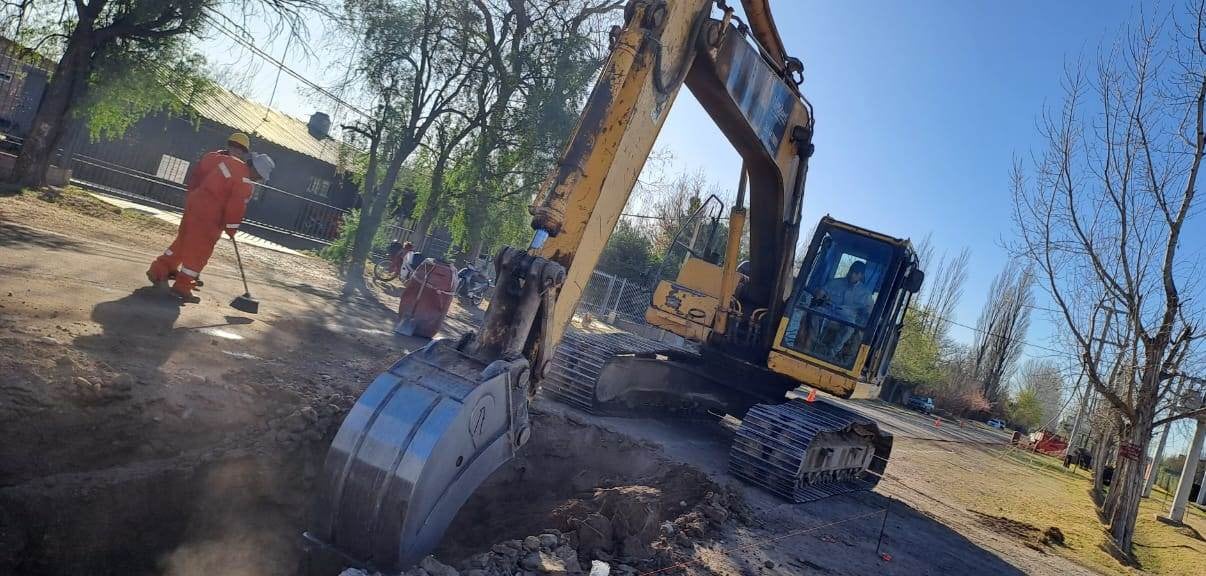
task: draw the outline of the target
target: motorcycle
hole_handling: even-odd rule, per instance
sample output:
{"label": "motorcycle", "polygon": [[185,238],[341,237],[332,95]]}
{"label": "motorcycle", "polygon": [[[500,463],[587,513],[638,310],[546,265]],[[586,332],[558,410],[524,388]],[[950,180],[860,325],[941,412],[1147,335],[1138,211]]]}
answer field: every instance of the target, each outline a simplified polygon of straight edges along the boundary
{"label": "motorcycle", "polygon": [[409,278],[422,258],[418,253],[395,241],[390,244],[385,255],[374,260],[372,273],[374,278],[379,282],[386,283],[399,278],[404,282]]}
{"label": "motorcycle", "polygon": [[458,272],[456,292],[457,296],[470,302],[475,307],[480,304],[491,284],[488,277],[472,265],[467,265]]}

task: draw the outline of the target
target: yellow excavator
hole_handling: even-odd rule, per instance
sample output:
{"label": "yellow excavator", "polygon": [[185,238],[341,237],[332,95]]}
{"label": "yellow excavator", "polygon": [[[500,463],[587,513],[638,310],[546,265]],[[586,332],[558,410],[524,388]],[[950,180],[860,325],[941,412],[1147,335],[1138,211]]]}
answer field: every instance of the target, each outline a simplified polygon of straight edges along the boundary
{"label": "yellow excavator", "polygon": [[[803,65],[786,53],[765,0],[742,0],[745,21],[721,0],[631,0],[611,37],[611,50],[568,145],[531,209],[534,236],[526,249],[504,248],[496,256],[497,286],[480,331],[455,340],[437,339],[401,359],[371,384],[350,411],[332,443],[321,475],[310,528],[305,535],[310,572],[351,564],[390,570],[417,562],[437,545],[459,509],[484,480],[521,450],[532,434],[528,404],[540,388],[582,409],[636,414],[652,409],[723,415],[739,419],[729,467],[735,475],[797,503],[874,484],[886,465],[892,439],[872,421],[814,394],[818,390],[842,398],[873,394],[887,371],[910,299],[924,279],[910,243],[825,217],[818,225],[797,275],[793,267],[814,125],[812,108],[800,92]],[[578,303],[679,90],[686,85],[742,158],[743,167],[723,249],[689,255],[673,280],[659,282],[645,320],[694,342],[693,346],[665,349],[635,336],[566,332]],[[750,260],[736,262],[748,220]],[[799,388],[814,392],[804,397],[788,393]]]}

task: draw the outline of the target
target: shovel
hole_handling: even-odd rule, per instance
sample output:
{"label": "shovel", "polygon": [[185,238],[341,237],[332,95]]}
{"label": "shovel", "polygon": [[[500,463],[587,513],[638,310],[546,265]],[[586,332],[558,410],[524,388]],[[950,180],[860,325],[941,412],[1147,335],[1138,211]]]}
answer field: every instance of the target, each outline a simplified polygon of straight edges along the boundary
{"label": "shovel", "polygon": [[237,244],[233,236],[230,237],[235,251],[241,278],[243,282],[245,290],[244,294],[233,299],[230,305],[234,309],[251,314],[258,314],[259,302],[251,297],[247,283]]}

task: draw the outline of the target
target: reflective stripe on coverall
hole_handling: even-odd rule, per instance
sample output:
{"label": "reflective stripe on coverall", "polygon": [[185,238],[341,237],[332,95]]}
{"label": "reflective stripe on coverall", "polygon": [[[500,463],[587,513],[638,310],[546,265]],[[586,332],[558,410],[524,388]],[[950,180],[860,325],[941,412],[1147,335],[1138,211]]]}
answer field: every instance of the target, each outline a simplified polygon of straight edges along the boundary
{"label": "reflective stripe on coverall", "polygon": [[196,278],[208,262],[217,241],[224,231],[237,229],[243,218],[253,187],[248,166],[242,161],[223,152],[209,152],[199,161],[193,174],[189,175],[184,212],[174,243],[152,263],[148,276],[155,282],[167,280],[170,273],[179,268],[172,290],[182,296],[190,295]]}

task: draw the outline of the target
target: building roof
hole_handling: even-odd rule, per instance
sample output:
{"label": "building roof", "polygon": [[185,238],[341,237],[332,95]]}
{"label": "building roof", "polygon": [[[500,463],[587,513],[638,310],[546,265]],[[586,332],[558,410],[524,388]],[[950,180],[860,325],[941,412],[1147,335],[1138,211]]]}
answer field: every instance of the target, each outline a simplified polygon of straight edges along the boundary
{"label": "building roof", "polygon": [[307,122],[243,98],[222,87],[216,86],[186,102],[197,114],[204,118],[250,135],[252,139],[252,150],[256,150],[256,140],[263,140],[314,158],[335,166],[339,166],[339,142],[329,137],[318,139],[310,133]]}

